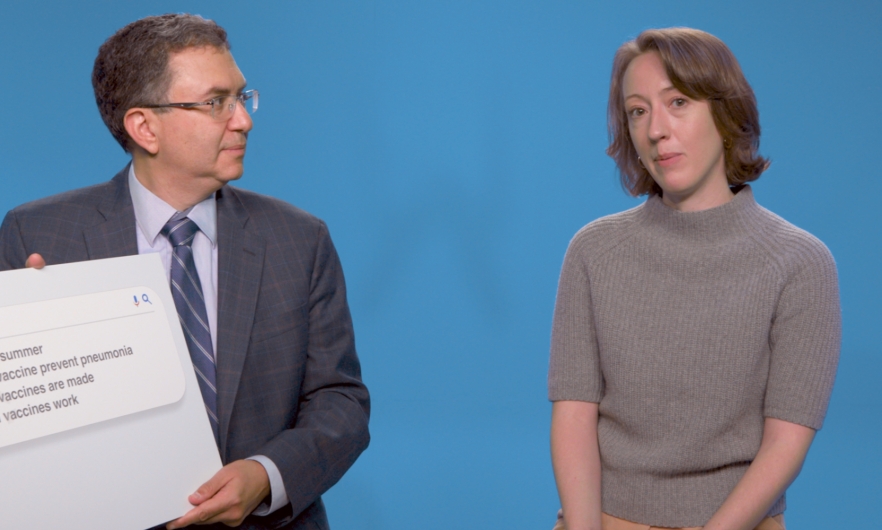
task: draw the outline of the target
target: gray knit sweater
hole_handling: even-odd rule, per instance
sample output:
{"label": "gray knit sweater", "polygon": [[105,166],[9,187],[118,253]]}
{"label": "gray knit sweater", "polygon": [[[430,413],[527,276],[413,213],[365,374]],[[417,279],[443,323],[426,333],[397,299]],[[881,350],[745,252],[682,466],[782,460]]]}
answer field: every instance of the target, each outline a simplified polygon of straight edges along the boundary
{"label": "gray knit sweater", "polygon": [[[596,220],[579,231],[569,245],[560,279],[553,324],[549,377],[549,399],[599,402],[598,433],[602,467],[602,510],[608,514],[644,524],[672,527],[703,526],[733,489],[758,451],[766,416],[818,429],[822,426],[838,363],[841,329],[836,270],[830,251],[817,239],[758,205],[747,185],[726,205],[699,212],[683,213],[665,206],[657,195],[631,210]],[[768,514],[781,514],[785,506],[783,495]]]}

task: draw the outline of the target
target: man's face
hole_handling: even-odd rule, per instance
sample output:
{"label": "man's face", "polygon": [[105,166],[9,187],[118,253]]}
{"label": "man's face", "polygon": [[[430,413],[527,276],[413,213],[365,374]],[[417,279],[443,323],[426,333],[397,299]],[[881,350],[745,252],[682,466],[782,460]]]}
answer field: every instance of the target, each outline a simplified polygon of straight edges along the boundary
{"label": "man's face", "polygon": [[[156,157],[165,172],[180,185],[194,189],[205,190],[207,195],[242,175],[247,136],[253,125],[251,118],[241,104],[237,104],[235,112],[228,120],[219,121],[213,118],[210,105],[190,109],[173,108],[157,114],[160,126],[156,134],[160,146]],[[229,51],[210,47],[186,48],[169,56],[168,67],[173,77],[165,102],[173,103],[206,102],[217,96],[240,93],[246,86],[245,79]]]}

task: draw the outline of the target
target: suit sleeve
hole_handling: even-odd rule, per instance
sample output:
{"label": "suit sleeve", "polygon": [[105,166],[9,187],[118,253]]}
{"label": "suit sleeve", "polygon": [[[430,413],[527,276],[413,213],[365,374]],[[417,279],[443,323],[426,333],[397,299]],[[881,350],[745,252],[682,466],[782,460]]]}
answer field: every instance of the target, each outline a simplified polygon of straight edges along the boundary
{"label": "suit sleeve", "polygon": [[308,352],[300,399],[300,404],[294,427],[285,431],[268,443],[260,452],[272,460],[282,472],[285,487],[294,514],[300,513],[339,480],[369,443],[368,422],[370,405],[368,392],[361,380],[360,364],[355,349],[353,328],[347,301],[345,283],[340,263],[324,222],[320,224],[311,278],[308,305]]}
{"label": "suit sleeve", "polygon": [[24,267],[25,262],[27,258],[27,252],[20,234],[19,225],[16,217],[14,211],[10,211],[6,215],[0,228],[0,271],[16,269]]}

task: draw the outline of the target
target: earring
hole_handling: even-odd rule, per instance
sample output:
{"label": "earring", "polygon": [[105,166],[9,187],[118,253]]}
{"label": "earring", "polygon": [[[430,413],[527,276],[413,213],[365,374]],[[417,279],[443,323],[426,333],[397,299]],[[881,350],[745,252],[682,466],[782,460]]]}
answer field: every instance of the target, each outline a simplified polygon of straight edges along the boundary
{"label": "earring", "polygon": [[640,166],[645,170],[646,170],[646,168],[642,161],[640,157],[638,155],[637,159]]}
{"label": "earring", "polygon": [[732,143],[730,139],[728,137],[724,137],[723,140],[723,144],[725,149],[729,149],[732,147]]}

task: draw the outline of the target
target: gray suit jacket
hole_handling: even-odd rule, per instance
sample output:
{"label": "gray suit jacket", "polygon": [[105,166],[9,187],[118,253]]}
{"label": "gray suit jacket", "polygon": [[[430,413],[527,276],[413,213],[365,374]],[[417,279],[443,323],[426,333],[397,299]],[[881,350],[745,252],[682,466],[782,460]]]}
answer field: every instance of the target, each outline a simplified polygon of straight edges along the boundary
{"label": "gray suit jacket", "polygon": [[[256,530],[273,528],[328,529],[328,523],[320,495],[338,481],[368,444],[369,395],[361,379],[341,266],[324,222],[282,201],[228,186],[217,193],[218,237],[218,288],[217,373],[220,452],[224,463],[258,454],[267,456],[279,467],[291,505],[267,517],[249,516],[242,527]],[[137,254],[136,226],[125,168],[109,182],[21,205],[8,213],[0,227],[0,270],[22,268],[29,253],[41,253],[48,265]]]}

